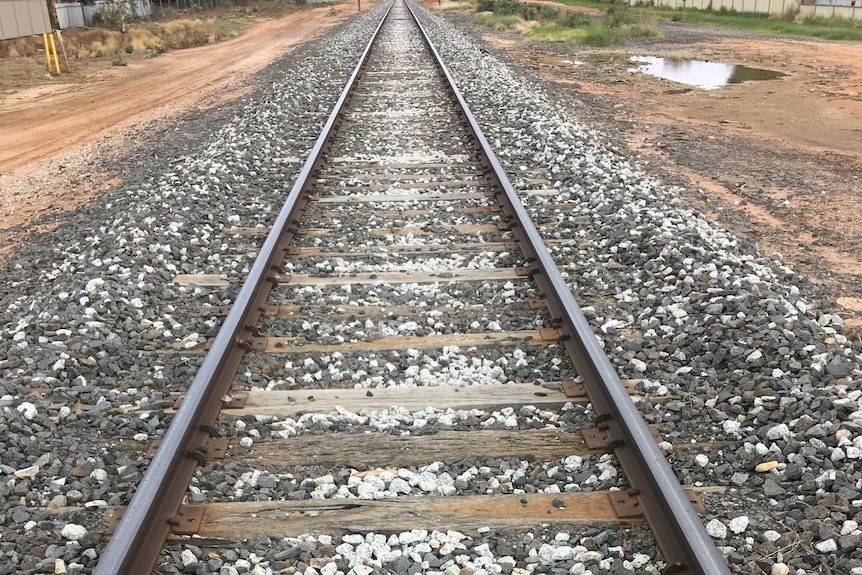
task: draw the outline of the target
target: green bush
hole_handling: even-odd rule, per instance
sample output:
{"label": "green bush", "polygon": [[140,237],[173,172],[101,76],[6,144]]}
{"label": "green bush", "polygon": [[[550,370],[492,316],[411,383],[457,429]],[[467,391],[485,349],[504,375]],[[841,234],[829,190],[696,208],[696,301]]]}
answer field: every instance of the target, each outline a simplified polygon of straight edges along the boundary
{"label": "green bush", "polygon": [[611,46],[618,42],[611,29],[600,27],[592,27],[587,30],[581,40],[581,44],[589,46],[602,47]]}
{"label": "green bush", "polygon": [[560,10],[557,21],[558,25],[574,28],[580,28],[590,26],[594,21],[592,17],[584,13],[568,10]]}
{"label": "green bush", "polygon": [[603,23],[610,28],[615,28],[624,25],[637,23],[640,19],[639,15],[627,5],[617,4],[612,4],[603,17]]}
{"label": "green bush", "polygon": [[127,15],[124,5],[119,2],[110,2],[103,5],[94,12],[92,17],[94,26],[111,29],[119,31],[123,31]]}
{"label": "green bush", "polygon": [[558,14],[558,10],[550,6],[520,2],[516,0],[479,0],[477,5],[476,12],[492,12],[495,14],[503,16],[518,16],[525,20],[533,20],[537,21],[552,20],[556,19]]}
{"label": "green bush", "polygon": [[124,51],[128,54],[132,54],[134,51],[134,47],[131,43],[127,43],[124,47]]}

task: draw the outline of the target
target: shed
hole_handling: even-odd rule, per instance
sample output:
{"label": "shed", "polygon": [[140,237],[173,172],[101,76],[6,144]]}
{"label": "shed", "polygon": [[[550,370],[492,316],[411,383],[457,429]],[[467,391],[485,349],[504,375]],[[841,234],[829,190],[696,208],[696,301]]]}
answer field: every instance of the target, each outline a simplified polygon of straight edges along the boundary
{"label": "shed", "polygon": [[46,0],[0,0],[0,40],[6,40],[35,34],[50,33],[52,29],[50,17]]}

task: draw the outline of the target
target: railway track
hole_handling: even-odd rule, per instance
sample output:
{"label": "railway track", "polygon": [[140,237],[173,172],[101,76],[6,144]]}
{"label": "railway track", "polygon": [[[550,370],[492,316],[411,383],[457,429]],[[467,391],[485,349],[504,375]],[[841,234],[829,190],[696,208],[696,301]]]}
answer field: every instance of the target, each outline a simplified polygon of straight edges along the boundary
{"label": "railway track", "polygon": [[[729,573],[691,504],[698,496],[682,489],[631,399],[634,388],[622,384],[589,327],[534,226],[439,57],[409,7],[398,0],[386,12],[271,229],[235,226],[233,235],[267,238],[188,393],[181,400],[167,435],[153,448],[153,459],[128,508],[111,510],[112,535],[94,573],[148,573],[179,558],[181,569],[195,568],[199,556],[164,553],[164,543],[217,547],[219,541],[318,534],[353,542],[354,561],[316,556],[310,564],[324,572],[385,563],[380,556],[357,553],[364,536],[423,530],[457,535],[438,538],[436,546],[458,548],[458,538],[548,524],[573,527],[599,522],[633,525],[647,520],[663,552],[667,573]],[[243,429],[243,418],[254,416],[271,426],[271,438],[227,441],[222,428]],[[369,428],[375,412],[393,414],[402,419],[400,436]],[[535,173],[528,194],[552,198],[557,192],[543,173]],[[182,285],[213,287],[223,282],[215,276],[179,275],[173,281]],[[234,497],[210,500],[207,488],[234,480]],[[422,431],[429,419],[444,426],[431,435]],[[586,548],[569,547],[570,553],[593,557]],[[323,415],[333,412],[345,416],[336,424]]]}
{"label": "railway track", "polygon": [[[733,573],[861,573],[862,355],[820,293],[784,266],[682,204],[675,193],[605,146],[605,137],[582,126],[515,62],[506,65],[446,19],[413,7],[474,110],[461,114],[403,7],[395,5],[324,145],[314,144],[387,6],[359,14],[333,33],[301,47],[261,74],[249,98],[172,121],[143,157],[127,155],[97,165],[124,178],[91,205],[57,217],[57,229],[33,234],[0,274],[0,574],[138,572],[214,574],[555,573],[606,575],[697,571],[674,527],[652,533],[650,484],[632,461],[614,394],[656,428],[625,424],[640,438],[660,432],[658,463],[666,456],[676,478],[702,498],[706,513],[691,518],[695,531],[701,523]],[[555,277],[510,192],[514,188],[561,273]],[[509,174],[510,186],[469,129],[472,114]],[[568,310],[567,288],[578,296],[591,329]],[[275,221],[284,235],[267,240]]]}

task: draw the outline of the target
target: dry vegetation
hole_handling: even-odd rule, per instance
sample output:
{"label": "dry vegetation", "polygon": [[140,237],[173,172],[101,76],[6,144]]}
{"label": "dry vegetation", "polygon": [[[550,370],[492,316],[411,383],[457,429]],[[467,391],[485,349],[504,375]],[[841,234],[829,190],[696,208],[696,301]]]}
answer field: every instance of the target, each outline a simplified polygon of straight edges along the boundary
{"label": "dry vegetation", "polygon": [[[134,24],[126,33],[102,28],[81,28],[64,31],[64,40],[67,53],[70,59],[83,59],[116,56],[122,52],[129,54],[136,52],[143,52],[153,55],[169,50],[188,48],[212,43],[238,35],[241,27],[238,23],[233,25],[210,18],[204,20],[200,19],[182,19],[163,22]],[[0,42],[0,57],[32,57],[42,53],[41,37],[27,37]]]}
{"label": "dry vegetation", "polygon": [[[62,31],[67,54],[73,66],[91,59],[125,57],[130,54],[138,56],[154,56],[165,51],[188,48],[210,44],[234,37],[261,19],[283,16],[307,8],[301,4],[268,0],[253,0],[240,6],[233,4],[221,7],[182,10],[158,9],[151,19],[134,22],[123,22],[124,26],[116,26],[114,22],[105,22],[104,27],[92,28],[73,28]],[[0,42],[0,58],[27,58],[38,64],[44,56],[41,37],[33,36]],[[4,83],[0,77],[0,89]]]}

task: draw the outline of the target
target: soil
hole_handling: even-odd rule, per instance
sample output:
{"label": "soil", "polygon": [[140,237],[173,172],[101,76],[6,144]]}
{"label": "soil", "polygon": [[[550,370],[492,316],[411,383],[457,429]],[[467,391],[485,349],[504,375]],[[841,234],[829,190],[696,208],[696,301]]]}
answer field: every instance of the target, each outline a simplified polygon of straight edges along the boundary
{"label": "soil", "polygon": [[[765,256],[775,253],[796,272],[821,285],[827,303],[833,300],[845,320],[845,332],[857,338],[862,330],[862,80],[862,44],[766,37],[756,34],[670,23],[662,24],[663,38],[639,40],[625,47],[594,49],[567,45],[530,43],[518,36],[484,29],[482,35],[488,50],[528,70],[580,122],[602,130],[616,150],[679,189],[681,200],[725,227],[751,240]],[[146,144],[140,130],[154,120],[168,121],[181,112],[200,111],[244,95],[243,80],[295,45],[331,27],[356,10],[354,2],[344,2],[333,17],[327,6],[261,23],[238,38],[222,44],[165,54],[159,58],[134,61],[126,68],[92,70],[84,83],[58,84],[51,80],[0,96],[0,256],[27,233],[47,228],[52,220],[43,216],[73,209],[121,180],[121,170],[90,170],[94,155],[120,153],[130,146]],[[763,67],[788,73],[780,80],[742,83],[710,92],[631,71],[630,57],[643,55],[700,59]],[[442,13],[460,25],[470,25],[468,16],[448,10]],[[433,10],[438,2],[425,2]]]}
{"label": "soil", "polygon": [[[91,159],[96,155],[129,153],[138,140],[136,134],[155,119],[166,122],[182,113],[205,109],[242,96],[248,89],[244,81],[298,44],[323,33],[357,11],[355,2],[345,1],[339,4],[310,8],[287,16],[258,23],[241,36],[222,43],[166,53],[156,58],[136,59],[124,67],[91,66],[86,71],[53,79],[42,74],[43,81],[34,84],[32,77],[24,77],[19,83],[30,87],[5,90],[0,97],[0,258],[29,232],[50,229],[43,216],[73,209],[84,204],[101,191],[120,182],[120,172],[92,173]],[[0,59],[0,76],[22,65],[22,58]]]}

